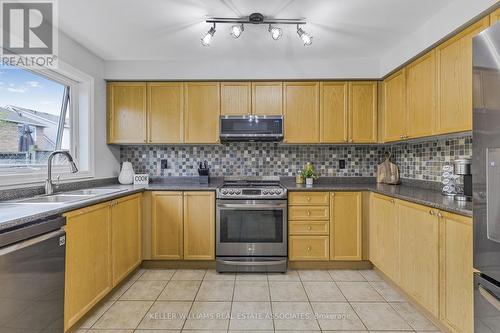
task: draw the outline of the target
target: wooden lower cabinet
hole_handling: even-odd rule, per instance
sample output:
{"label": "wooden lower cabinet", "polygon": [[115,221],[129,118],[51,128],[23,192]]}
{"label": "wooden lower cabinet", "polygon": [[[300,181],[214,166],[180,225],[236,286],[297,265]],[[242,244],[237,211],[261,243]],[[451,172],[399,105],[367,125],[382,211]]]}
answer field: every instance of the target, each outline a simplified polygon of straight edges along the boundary
{"label": "wooden lower cabinet", "polygon": [[312,260],[325,261],[329,260],[329,236],[289,236],[289,260],[291,261]]}
{"label": "wooden lower cabinet", "polygon": [[196,192],[184,192],[184,260],[215,260],[215,192]]}
{"label": "wooden lower cabinet", "polygon": [[152,259],[162,259],[179,260],[183,258],[183,192],[172,192],[162,191],[152,193],[152,212],[151,217],[152,221]]}
{"label": "wooden lower cabinet", "polygon": [[437,210],[428,207],[402,201],[397,201],[398,218],[400,222],[400,285],[407,293],[411,295],[424,307],[437,317],[439,313],[439,222]]}
{"label": "wooden lower cabinet", "polygon": [[440,319],[453,331],[459,333],[470,333],[474,331],[473,324],[473,268],[472,250],[472,219],[470,218],[443,212],[440,215],[440,228],[441,270]]}
{"label": "wooden lower cabinet", "polygon": [[64,322],[65,332],[72,326],[88,311],[112,289],[111,252],[111,232],[110,203],[104,203],[75,211],[65,214],[67,219],[66,228],[66,257],[65,280]]}
{"label": "wooden lower cabinet", "polygon": [[362,260],[362,232],[361,228],[362,224],[362,211],[361,192],[332,192],[330,195],[330,260]]}
{"label": "wooden lower cabinet", "polygon": [[112,258],[112,266],[113,288],[120,282],[140,264],[142,260],[141,255],[141,195],[139,194],[118,199],[111,205],[111,224],[112,236],[111,240]]}

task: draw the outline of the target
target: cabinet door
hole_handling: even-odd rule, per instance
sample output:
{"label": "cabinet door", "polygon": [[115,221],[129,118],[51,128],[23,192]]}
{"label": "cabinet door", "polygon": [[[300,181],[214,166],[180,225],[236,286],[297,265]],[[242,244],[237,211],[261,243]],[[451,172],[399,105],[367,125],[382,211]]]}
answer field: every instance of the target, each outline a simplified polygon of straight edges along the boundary
{"label": "cabinet door", "polygon": [[486,17],[471,26],[459,34],[437,47],[436,52],[438,84],[438,101],[436,125],[436,134],[440,134],[472,130],[472,37],[484,29],[488,27],[490,18]]}
{"label": "cabinet door", "polygon": [[113,82],[107,84],[108,139],[108,143],[146,143],[146,109],[147,105],[146,94],[146,83],[140,82]]}
{"label": "cabinet door", "polygon": [[348,82],[320,82],[320,143],[344,143],[348,141]]}
{"label": "cabinet door", "polygon": [[251,114],[251,84],[248,82],[221,82],[221,115],[247,115]]}
{"label": "cabinet door", "polygon": [[111,258],[111,231],[109,202],[85,208],[65,214],[67,218],[66,225],[66,252],[64,318],[65,331],[72,326],[88,311],[112,289]]}
{"label": "cabinet door", "polygon": [[162,192],[152,192],[152,259],[169,259],[178,260],[183,258],[183,197],[182,192]]}
{"label": "cabinet door", "polygon": [[153,82],[147,84],[148,92],[148,143],[183,143],[183,108],[184,100],[182,83],[173,83]]}
{"label": "cabinet door", "polygon": [[397,141],[405,138],[407,129],[406,126],[407,122],[406,101],[406,76],[405,69],[402,69],[383,81],[384,100],[385,104],[383,122],[383,141],[386,142]]}
{"label": "cabinet door", "polygon": [[184,260],[213,260],[215,257],[215,197],[214,192],[184,192]]}
{"label": "cabinet door", "polygon": [[184,126],[185,143],[215,143],[219,142],[219,127],[220,105],[220,90],[218,82],[191,82],[185,84],[184,95],[185,93]]}
{"label": "cabinet door", "polygon": [[285,143],[319,143],[319,82],[283,82],[284,90],[284,103]]}
{"label": "cabinet door", "polygon": [[454,332],[465,333],[473,332],[473,293],[472,228],[472,219],[470,218],[442,212],[440,241],[441,245],[441,297],[440,312],[441,320],[445,322]]}
{"label": "cabinet door", "polygon": [[337,192],[330,194],[330,260],[361,260],[362,254],[361,243],[362,245],[362,234],[361,225],[362,217],[361,192]]}
{"label": "cabinet door", "polygon": [[376,219],[375,242],[374,246],[377,247],[376,254],[376,260],[378,263],[377,267],[381,270],[395,282],[399,283],[399,266],[400,262],[399,257],[399,226],[395,204],[395,200],[389,197],[374,194],[372,197],[372,218],[370,219],[370,223]]}
{"label": "cabinet door", "polygon": [[113,286],[115,286],[120,282],[141,263],[141,195],[134,195],[116,200],[113,204],[111,210],[111,224],[112,240],[111,244],[112,252],[112,268]]}
{"label": "cabinet door", "polygon": [[408,65],[406,70],[407,78],[407,109],[408,115],[407,130],[407,134],[409,138],[429,136],[433,134],[434,128],[436,85],[435,74],[436,70],[435,59],[435,51],[433,50],[425,55]]}
{"label": "cabinet door", "polygon": [[359,143],[377,143],[377,86],[376,82],[351,82],[349,85],[349,101],[350,133],[350,142]]}
{"label": "cabinet door", "polygon": [[282,102],[283,104],[282,82],[252,82],[252,114],[257,115],[282,115],[283,111]]}
{"label": "cabinet door", "polygon": [[439,221],[437,215],[437,211],[428,207],[402,201],[398,201],[397,205],[398,213],[398,219],[400,222],[400,271],[401,275],[400,282],[401,287],[408,293],[414,297],[420,304],[437,317],[439,306],[438,302],[439,288]]}
{"label": "cabinet door", "polygon": [[494,12],[490,14],[490,26],[494,25],[494,24],[500,20],[500,8],[499,8],[494,11]]}

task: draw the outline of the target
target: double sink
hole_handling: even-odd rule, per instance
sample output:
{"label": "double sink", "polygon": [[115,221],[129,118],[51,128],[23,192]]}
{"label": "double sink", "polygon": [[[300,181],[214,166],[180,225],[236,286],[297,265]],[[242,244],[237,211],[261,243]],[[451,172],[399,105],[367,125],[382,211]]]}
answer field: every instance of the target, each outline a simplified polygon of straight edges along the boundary
{"label": "double sink", "polygon": [[87,189],[77,190],[60,193],[49,195],[45,195],[24,199],[14,201],[11,203],[22,204],[61,204],[74,202],[93,198],[98,196],[121,192],[127,189],[109,188],[95,188],[93,189]]}

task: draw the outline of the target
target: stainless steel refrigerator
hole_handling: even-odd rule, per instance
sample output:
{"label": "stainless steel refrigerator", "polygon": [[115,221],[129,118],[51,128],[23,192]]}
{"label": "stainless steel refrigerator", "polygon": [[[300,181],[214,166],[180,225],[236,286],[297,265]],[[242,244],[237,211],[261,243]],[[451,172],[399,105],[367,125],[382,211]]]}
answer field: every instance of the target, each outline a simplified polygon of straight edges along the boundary
{"label": "stainless steel refrigerator", "polygon": [[500,327],[500,22],[477,35],[473,40],[473,161],[472,165],[473,193],[474,268],[480,272],[474,273],[474,324],[476,333],[500,333]]}

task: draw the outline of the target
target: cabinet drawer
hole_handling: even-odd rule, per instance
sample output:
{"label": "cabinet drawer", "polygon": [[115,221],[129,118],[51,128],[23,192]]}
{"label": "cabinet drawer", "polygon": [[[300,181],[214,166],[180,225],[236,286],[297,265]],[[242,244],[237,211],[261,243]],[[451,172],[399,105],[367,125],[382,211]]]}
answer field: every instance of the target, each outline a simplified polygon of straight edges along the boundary
{"label": "cabinet drawer", "polygon": [[291,206],[288,208],[289,220],[305,220],[309,221],[320,220],[329,220],[329,206]]}
{"label": "cabinet drawer", "polygon": [[290,235],[299,235],[303,234],[308,235],[329,235],[329,221],[290,221],[289,226],[289,231]]}
{"label": "cabinet drawer", "polygon": [[329,192],[290,192],[288,196],[288,201],[289,205],[329,205]]}
{"label": "cabinet drawer", "polygon": [[310,260],[329,260],[329,236],[289,236],[289,261]]}

